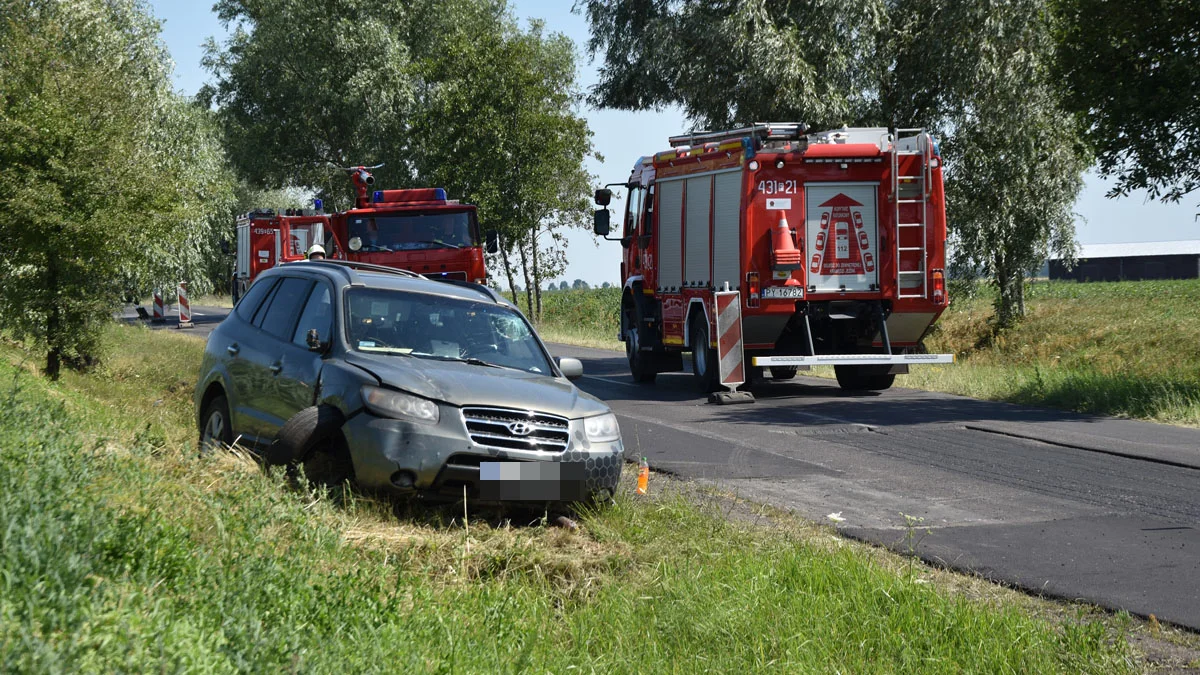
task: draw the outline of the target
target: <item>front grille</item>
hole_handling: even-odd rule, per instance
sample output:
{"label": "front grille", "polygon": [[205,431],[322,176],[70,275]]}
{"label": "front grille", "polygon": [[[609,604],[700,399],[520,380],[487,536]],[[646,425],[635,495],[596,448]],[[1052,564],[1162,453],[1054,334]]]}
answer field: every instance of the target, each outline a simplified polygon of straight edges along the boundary
{"label": "front grille", "polygon": [[533,450],[556,453],[565,450],[569,443],[569,423],[566,418],[538,412],[486,407],[467,407],[462,410],[467,429],[472,441],[479,445],[502,449]]}

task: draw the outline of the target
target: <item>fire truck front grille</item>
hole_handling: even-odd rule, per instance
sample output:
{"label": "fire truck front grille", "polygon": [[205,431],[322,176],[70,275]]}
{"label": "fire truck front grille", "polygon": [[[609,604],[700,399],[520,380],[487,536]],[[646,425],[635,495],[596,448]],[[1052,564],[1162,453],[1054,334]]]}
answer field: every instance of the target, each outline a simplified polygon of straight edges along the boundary
{"label": "fire truck front grille", "polygon": [[473,442],[479,445],[501,449],[532,450],[547,452],[563,452],[569,443],[569,421],[563,417],[538,412],[486,407],[465,407],[462,411],[467,430]]}

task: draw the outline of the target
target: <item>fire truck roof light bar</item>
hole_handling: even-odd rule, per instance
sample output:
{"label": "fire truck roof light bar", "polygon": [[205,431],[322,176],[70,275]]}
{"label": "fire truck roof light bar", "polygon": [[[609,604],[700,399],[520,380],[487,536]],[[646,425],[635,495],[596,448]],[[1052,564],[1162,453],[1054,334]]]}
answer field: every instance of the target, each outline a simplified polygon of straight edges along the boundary
{"label": "fire truck roof light bar", "polygon": [[899,365],[930,364],[944,364],[955,363],[955,354],[849,354],[847,355],[786,356],[757,356],[752,358],[752,366],[803,366],[826,365],[872,365],[876,364]]}
{"label": "fire truck roof light bar", "polygon": [[670,147],[691,146],[735,138],[748,137],[765,140],[799,140],[809,130],[804,123],[766,123],[761,122],[748,126],[734,129],[719,131],[704,131],[669,137]]}

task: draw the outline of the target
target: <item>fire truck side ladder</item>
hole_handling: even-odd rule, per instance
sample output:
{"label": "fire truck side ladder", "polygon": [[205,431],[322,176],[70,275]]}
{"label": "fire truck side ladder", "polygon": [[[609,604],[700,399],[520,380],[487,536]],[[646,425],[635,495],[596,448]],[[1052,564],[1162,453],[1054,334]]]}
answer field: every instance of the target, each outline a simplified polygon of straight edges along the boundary
{"label": "fire truck side ladder", "polygon": [[[892,190],[895,222],[897,230],[895,238],[897,298],[926,298],[928,294],[927,253],[927,225],[928,188],[932,174],[929,159],[929,138],[924,129],[914,128],[906,129],[897,129],[891,160]],[[919,171],[912,175],[900,175],[900,157],[918,157]],[[917,218],[909,222],[901,222],[901,209],[904,204],[917,205]],[[903,232],[914,228],[919,234],[919,246],[902,246]],[[917,189],[917,198],[902,198],[900,188],[902,183],[907,187],[911,182]],[[903,270],[902,261],[912,261],[915,256],[918,262],[916,270]],[[914,149],[901,149],[901,140],[912,141]],[[915,277],[919,278],[919,286],[911,283],[906,286],[903,282]]]}

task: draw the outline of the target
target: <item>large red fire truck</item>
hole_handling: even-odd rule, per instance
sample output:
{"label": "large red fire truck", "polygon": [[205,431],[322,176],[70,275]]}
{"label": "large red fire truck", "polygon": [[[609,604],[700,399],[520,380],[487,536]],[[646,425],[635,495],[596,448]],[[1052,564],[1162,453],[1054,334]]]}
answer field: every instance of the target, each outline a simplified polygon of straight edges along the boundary
{"label": "large red fire truck", "polygon": [[[303,260],[311,244],[321,244],[330,258],[345,259],[405,269],[431,277],[485,283],[487,276],[475,206],[448,199],[443,188],[388,190],[370,190],[375,181],[367,167],[352,167],[347,170],[356,188],[355,207],[347,211],[324,214],[318,199],[315,210],[257,210],[240,217],[237,223],[236,264],[232,287],[235,302],[261,272],[282,263]],[[494,253],[498,244],[495,232],[488,232],[487,250]]]}
{"label": "large red fire truck", "polygon": [[[946,231],[941,157],[934,139],[924,131],[851,128],[812,134],[801,124],[762,124],[721,132],[703,132],[670,138],[671,150],[638,159],[627,182],[623,228],[618,239],[623,247],[620,334],[635,381],[653,381],[657,373],[683,370],[682,352],[692,352],[692,372],[702,392],[730,384],[723,374],[732,358],[744,382],[769,371],[773,379],[788,379],[813,365],[834,365],[839,384],[847,390],[883,390],[912,364],[953,362],[953,355],[921,353],[921,340],[948,304],[945,285]],[[736,354],[720,343],[716,302],[723,290],[739,293],[729,316],[722,308],[720,321],[741,315]],[[595,233],[609,238],[609,212],[596,211]],[[611,185],[596,192],[597,205],[606,206],[612,198]]]}

